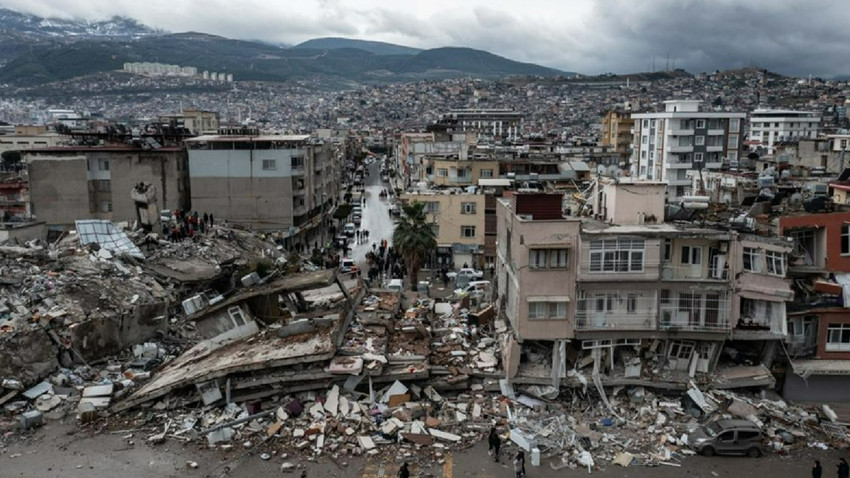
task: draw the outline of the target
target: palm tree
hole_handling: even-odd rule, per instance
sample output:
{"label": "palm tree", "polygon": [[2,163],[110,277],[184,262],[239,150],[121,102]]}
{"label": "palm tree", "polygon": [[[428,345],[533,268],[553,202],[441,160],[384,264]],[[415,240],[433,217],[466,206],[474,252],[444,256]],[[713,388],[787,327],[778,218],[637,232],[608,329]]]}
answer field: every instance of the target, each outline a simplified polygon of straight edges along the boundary
{"label": "palm tree", "polygon": [[392,238],[393,246],[404,260],[407,268],[407,272],[411,282],[412,289],[416,290],[418,274],[422,263],[427,253],[436,249],[437,243],[433,230],[427,220],[424,203],[416,201],[402,205],[403,213],[395,222],[395,228]]}

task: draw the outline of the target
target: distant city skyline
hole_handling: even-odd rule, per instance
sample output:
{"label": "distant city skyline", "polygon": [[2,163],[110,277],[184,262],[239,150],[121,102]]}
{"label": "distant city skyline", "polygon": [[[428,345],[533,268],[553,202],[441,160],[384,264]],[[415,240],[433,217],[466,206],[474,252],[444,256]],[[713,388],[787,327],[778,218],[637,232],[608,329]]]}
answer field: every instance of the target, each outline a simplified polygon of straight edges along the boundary
{"label": "distant city skyline", "polygon": [[568,2],[545,0],[489,0],[409,2],[394,0],[304,0],[300,1],[244,0],[237,1],[197,0],[132,2],[125,0],[79,0],[71,5],[66,0],[0,0],[1,7],[49,18],[100,20],[116,15],[130,17],[149,26],[173,32],[196,31],[228,37],[293,45],[314,38],[332,36],[389,42],[423,49],[445,46],[462,46],[485,50],[518,61],[587,74],[635,72],[679,68],[699,72],[756,65],[782,74],[827,77],[850,74],[845,58],[850,44],[850,33],[844,24],[850,16],[850,1],[826,0],[807,5],[784,0],[719,0],[707,1],[685,0],[572,0]]}

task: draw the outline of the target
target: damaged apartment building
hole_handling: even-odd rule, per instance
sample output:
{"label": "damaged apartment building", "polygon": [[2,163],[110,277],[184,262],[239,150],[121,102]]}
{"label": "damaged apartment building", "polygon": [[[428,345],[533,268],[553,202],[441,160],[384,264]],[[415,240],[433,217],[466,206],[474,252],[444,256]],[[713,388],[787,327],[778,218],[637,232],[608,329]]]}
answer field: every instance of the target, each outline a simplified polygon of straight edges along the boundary
{"label": "damaged apartment building", "polygon": [[785,240],[742,234],[728,228],[688,223],[665,222],[665,183],[622,178],[610,181],[601,180],[587,200],[586,217],[563,216],[564,198],[561,194],[519,193],[500,199],[497,210],[498,232],[498,305],[511,327],[504,340],[504,367],[508,378],[517,383],[586,385],[589,378],[600,386],[636,385],[685,391],[690,381],[714,388],[772,386],[775,381],[770,369],[786,337],[786,304],[794,298],[787,275],[787,257],[793,245]]}

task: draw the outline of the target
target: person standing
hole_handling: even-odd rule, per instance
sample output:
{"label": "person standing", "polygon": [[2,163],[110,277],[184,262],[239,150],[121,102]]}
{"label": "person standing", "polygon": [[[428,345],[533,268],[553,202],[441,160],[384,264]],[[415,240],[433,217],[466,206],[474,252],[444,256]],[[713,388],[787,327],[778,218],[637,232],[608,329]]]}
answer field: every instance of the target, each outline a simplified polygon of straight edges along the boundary
{"label": "person standing", "polygon": [[399,478],[409,478],[410,474],[408,464],[407,462],[404,462],[402,466],[399,468],[398,477]]}
{"label": "person standing", "polygon": [[514,459],[513,464],[515,474],[515,478],[521,478],[524,474],[523,467],[524,469],[524,458],[521,458],[521,452],[518,452]]}
{"label": "person standing", "polygon": [[819,460],[815,460],[814,465],[812,468],[812,478],[822,478],[822,468],[821,464]]}
{"label": "person standing", "polygon": [[492,453],[494,457],[494,462],[499,462],[499,452],[501,444],[501,440],[497,432],[496,427],[492,427],[488,437],[489,449]]}
{"label": "person standing", "polygon": [[840,458],[840,462],[837,466],[838,478],[850,478],[850,466],[844,458]]}

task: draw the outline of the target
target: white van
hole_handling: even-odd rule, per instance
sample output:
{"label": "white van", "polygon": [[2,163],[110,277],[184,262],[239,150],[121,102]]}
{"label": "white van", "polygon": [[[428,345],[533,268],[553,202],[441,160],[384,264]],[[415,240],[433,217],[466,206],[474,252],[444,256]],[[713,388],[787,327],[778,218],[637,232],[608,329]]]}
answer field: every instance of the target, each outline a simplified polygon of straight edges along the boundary
{"label": "white van", "polygon": [[480,297],[489,296],[490,286],[491,285],[490,281],[482,280],[484,281],[471,281],[463,290],[465,294],[475,297]]}
{"label": "white van", "polygon": [[350,237],[354,237],[356,229],[357,229],[355,224],[353,223],[346,223],[343,228],[343,232],[346,236]]}
{"label": "white van", "polygon": [[391,291],[396,292],[403,292],[403,280],[401,279],[394,279],[390,280],[386,288]]}

